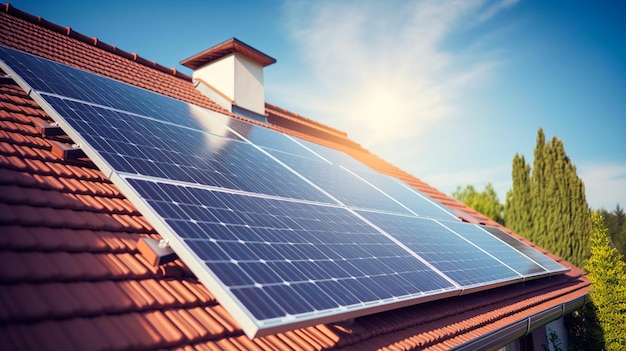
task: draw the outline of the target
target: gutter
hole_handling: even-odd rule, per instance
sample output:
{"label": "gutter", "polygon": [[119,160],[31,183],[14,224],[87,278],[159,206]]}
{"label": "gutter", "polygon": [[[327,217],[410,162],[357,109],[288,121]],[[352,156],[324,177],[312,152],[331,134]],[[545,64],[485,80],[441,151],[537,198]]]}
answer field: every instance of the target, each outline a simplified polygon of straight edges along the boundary
{"label": "gutter", "polygon": [[533,332],[534,330],[575,311],[584,305],[588,300],[588,295],[583,296],[533,315],[486,334],[456,347],[451,350],[463,351],[486,350],[497,350]]}

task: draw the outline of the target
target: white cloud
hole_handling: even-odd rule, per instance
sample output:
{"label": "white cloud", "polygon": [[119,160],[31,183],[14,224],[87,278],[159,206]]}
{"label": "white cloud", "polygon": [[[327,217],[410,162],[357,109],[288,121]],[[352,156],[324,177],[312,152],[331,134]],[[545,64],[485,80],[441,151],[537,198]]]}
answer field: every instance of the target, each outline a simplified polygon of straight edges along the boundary
{"label": "white cloud", "polygon": [[508,0],[497,2],[454,0],[409,2],[399,1],[344,1],[286,2],[287,28],[305,66],[299,68],[308,73],[296,88],[293,81],[280,84],[288,88],[279,94],[286,102],[285,107],[296,110],[348,132],[353,139],[374,151],[391,143],[401,146],[414,141],[444,119],[454,114],[456,109],[455,100],[464,90],[487,77],[496,64],[495,60],[466,53],[445,51],[442,47],[448,37],[471,23],[483,22],[516,3]]}
{"label": "white cloud", "polygon": [[501,11],[511,7],[519,2],[519,0],[504,0],[500,1],[497,1],[486,4],[482,12],[478,13],[475,24],[478,24],[487,21]]}
{"label": "white cloud", "polygon": [[618,203],[623,207],[626,203],[626,165],[590,163],[578,167],[578,172],[585,185],[586,195],[589,206],[593,209],[604,208],[608,210],[613,210]]}

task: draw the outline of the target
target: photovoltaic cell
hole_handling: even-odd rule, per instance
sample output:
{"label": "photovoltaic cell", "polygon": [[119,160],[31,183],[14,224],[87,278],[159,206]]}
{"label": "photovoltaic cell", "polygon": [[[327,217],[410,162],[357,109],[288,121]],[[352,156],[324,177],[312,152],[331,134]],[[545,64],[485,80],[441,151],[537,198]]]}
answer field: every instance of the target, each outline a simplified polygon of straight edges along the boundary
{"label": "photovoltaic cell", "polygon": [[335,165],[346,168],[351,172],[356,174],[378,189],[387,194],[416,214],[420,216],[426,217],[447,219],[456,218],[453,214],[443,208],[443,206],[428,196],[392,177],[377,172],[366,166],[352,157],[340,151],[331,149],[303,140],[297,139],[298,142],[330,162]]}
{"label": "photovoltaic cell", "polygon": [[474,226],[457,221],[428,197],[387,176],[380,175],[347,154],[304,141],[145,90],[0,46],[0,66],[14,78],[53,117],[147,218],[241,325],[249,336],[263,335],[303,326],[355,317],[363,314],[449,296],[473,289],[483,289],[543,275],[563,272],[567,269],[528,246],[494,228]]}

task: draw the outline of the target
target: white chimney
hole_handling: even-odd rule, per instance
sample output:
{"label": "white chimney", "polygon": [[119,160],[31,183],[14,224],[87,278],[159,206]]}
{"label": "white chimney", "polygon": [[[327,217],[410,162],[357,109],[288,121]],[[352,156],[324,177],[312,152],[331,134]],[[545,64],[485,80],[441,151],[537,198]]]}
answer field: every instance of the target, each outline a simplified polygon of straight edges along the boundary
{"label": "white chimney", "polygon": [[181,64],[194,70],[192,77],[199,85],[200,90],[221,105],[232,111],[235,106],[264,116],[265,112],[265,102],[263,80],[263,68],[276,62],[275,59],[251,47],[235,38],[232,38],[224,42],[197,54],[182,61]]}

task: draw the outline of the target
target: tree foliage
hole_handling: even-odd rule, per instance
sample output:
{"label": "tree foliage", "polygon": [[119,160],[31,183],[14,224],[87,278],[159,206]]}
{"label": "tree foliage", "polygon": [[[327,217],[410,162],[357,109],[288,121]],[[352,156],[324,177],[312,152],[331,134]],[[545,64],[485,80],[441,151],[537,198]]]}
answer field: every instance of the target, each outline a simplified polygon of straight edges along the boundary
{"label": "tree foliage", "polygon": [[622,255],[626,255],[626,232],[625,217],[624,210],[617,203],[616,209],[610,212],[604,209],[599,210],[600,215],[604,218],[604,223],[608,230],[608,234],[613,244],[616,248]]}
{"label": "tree foliage", "polygon": [[591,303],[586,303],[584,306],[570,314],[565,316],[564,319],[568,337],[568,351],[574,351],[602,350],[604,343],[602,329],[599,323],[597,315],[597,308]]}
{"label": "tree foliage", "polygon": [[458,187],[452,194],[453,197],[462,202],[469,207],[486,216],[499,223],[504,224],[504,207],[500,202],[492,184],[488,183],[485,187],[484,191],[478,191],[471,185],[466,185],[465,188]]}
{"label": "tree foliage", "polygon": [[566,154],[562,141],[554,137],[547,143],[543,131],[539,128],[532,169],[522,156],[518,155],[514,156],[512,174],[513,186],[507,194],[505,209],[505,220],[508,227],[542,247],[578,266],[582,266],[583,262],[589,255],[588,240],[591,229],[589,210],[586,200],[584,185],[576,173],[576,168]]}
{"label": "tree foliage", "polygon": [[591,220],[593,228],[590,240],[591,244],[590,250],[591,254],[585,265],[588,272],[588,277],[592,284],[590,296],[593,304],[596,308],[599,323],[602,328],[606,350],[626,350],[626,265],[621,254],[612,246],[603,219],[598,213],[594,213]]}

